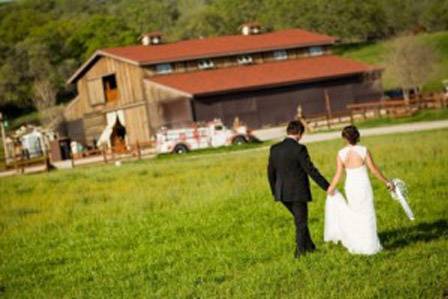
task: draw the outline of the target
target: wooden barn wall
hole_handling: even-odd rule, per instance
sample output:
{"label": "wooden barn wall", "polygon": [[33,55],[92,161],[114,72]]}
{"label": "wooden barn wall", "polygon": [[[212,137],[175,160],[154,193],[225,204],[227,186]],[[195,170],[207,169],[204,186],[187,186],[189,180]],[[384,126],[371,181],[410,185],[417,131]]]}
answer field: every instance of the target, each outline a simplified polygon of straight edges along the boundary
{"label": "wooden barn wall", "polygon": [[[78,95],[74,102],[70,103],[64,112],[66,123],[66,130],[68,137],[86,144],[91,144],[93,140],[98,138],[106,126],[105,113],[108,111],[119,110],[125,107],[136,103],[145,101],[145,96],[143,84],[143,69],[128,63],[106,57],[100,57],[95,63],[83,76],[77,83]],[[102,88],[102,84],[97,87],[101,89],[89,94],[88,86],[88,82],[99,79],[110,74],[115,74],[116,78],[119,96],[116,101],[112,102],[93,105],[89,95],[103,92]],[[129,112],[129,124],[132,128],[129,129],[130,135],[136,135],[135,139],[140,139],[143,135],[149,136],[148,130],[136,133],[132,132],[137,125],[132,123],[142,121],[147,124],[147,118],[142,116],[140,110],[134,118],[133,112]]]}
{"label": "wooden barn wall", "polygon": [[[138,102],[144,100],[144,93],[142,81],[143,77],[143,70],[140,68],[131,64],[122,62],[118,60],[107,57],[102,57],[91,68],[78,82],[78,93],[82,103],[83,109],[83,113],[90,113],[96,111],[100,111],[122,105]],[[116,76],[118,91],[119,95],[117,101],[110,103],[92,105],[93,101],[89,98],[88,83],[91,80],[99,79],[109,74],[115,74]]]}
{"label": "wooden barn wall", "polygon": [[[193,120],[193,117],[189,106],[188,108],[186,103],[190,104],[190,99],[184,94],[180,93],[175,90],[163,87],[148,80],[144,80],[144,84],[146,97],[148,103],[149,123],[151,128],[152,134],[162,126],[170,125],[170,122],[174,122],[187,121],[188,119]],[[181,109],[179,112],[180,116],[176,116],[172,110],[177,108],[176,106]]]}
{"label": "wooden barn wall", "polygon": [[64,114],[64,119],[68,121],[82,118],[83,114],[83,109],[82,102],[79,96],[78,96],[70,102],[66,107],[63,114]]}
{"label": "wooden barn wall", "polygon": [[86,140],[84,130],[84,126],[83,119],[74,119],[76,120],[72,120],[66,121],[65,126],[65,130],[67,135],[70,139],[75,140],[81,143],[85,144]]}
{"label": "wooden barn wall", "polygon": [[379,79],[368,81],[362,76],[355,76],[347,78],[310,84],[304,84],[286,87],[263,90],[197,98],[193,102],[195,120],[200,121],[209,121],[216,117],[221,118],[226,125],[231,125],[236,117],[247,124],[252,128],[282,124],[292,119],[296,116],[298,106],[301,105],[303,113],[305,116],[315,114],[326,113],[324,91],[326,89],[331,99],[332,111],[342,111],[346,110],[346,105],[350,103],[381,99],[382,93],[382,89]]}
{"label": "wooden barn wall", "polygon": [[193,120],[191,107],[191,103],[189,99],[181,99],[179,100],[162,103],[161,104],[163,115],[164,124],[163,125],[169,128],[181,128],[187,126],[191,124]]}
{"label": "wooden barn wall", "polygon": [[85,143],[89,145],[93,145],[99,138],[101,134],[106,126],[106,118],[104,114],[102,113],[93,113],[95,114],[90,114],[86,115],[83,119],[83,125],[85,133]]}
{"label": "wooden barn wall", "polygon": [[124,110],[125,116],[125,120],[126,124],[125,125],[129,144],[134,144],[137,142],[146,142],[150,140],[150,136],[149,125],[146,110],[146,105],[139,105],[141,106],[132,107]]}

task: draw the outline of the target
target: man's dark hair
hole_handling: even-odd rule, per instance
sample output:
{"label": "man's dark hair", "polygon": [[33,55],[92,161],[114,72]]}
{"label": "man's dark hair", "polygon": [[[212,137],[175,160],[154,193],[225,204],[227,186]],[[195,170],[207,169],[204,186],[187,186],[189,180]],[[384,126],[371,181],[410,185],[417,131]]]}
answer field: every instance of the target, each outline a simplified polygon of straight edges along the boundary
{"label": "man's dark hair", "polygon": [[288,135],[302,135],[305,129],[303,124],[299,121],[290,121],[287,127],[287,131],[286,129]]}
{"label": "man's dark hair", "polygon": [[360,138],[360,134],[356,126],[350,125],[345,127],[344,127],[342,131],[342,137],[346,139],[351,145],[354,145],[358,143]]}

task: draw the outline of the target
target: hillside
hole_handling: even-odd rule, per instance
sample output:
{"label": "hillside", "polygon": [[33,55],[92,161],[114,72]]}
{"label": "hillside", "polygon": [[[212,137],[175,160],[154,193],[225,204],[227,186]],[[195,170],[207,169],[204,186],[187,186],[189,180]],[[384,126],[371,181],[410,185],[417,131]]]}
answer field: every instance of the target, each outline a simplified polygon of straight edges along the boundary
{"label": "hillside", "polygon": [[[441,31],[443,32],[428,33],[417,35],[417,39],[433,47],[433,48],[440,58],[440,64],[434,77],[425,84],[423,89],[426,91],[440,91],[443,86],[441,81],[448,78],[448,31]],[[385,67],[384,59],[388,51],[391,47],[391,40],[374,43],[365,43],[350,45],[339,46],[335,48],[335,53],[354,59],[365,62],[378,65]],[[386,74],[383,78],[384,89],[388,89],[397,87],[395,80]]]}

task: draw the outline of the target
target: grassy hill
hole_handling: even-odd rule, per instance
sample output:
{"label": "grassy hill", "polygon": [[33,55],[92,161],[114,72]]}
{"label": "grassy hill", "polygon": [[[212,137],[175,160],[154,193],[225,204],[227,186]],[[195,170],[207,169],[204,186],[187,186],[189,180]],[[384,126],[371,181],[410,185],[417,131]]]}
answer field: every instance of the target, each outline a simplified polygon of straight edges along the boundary
{"label": "grassy hill", "polygon": [[[322,243],[323,215],[325,194],[313,184],[314,202],[310,204],[310,227],[319,250],[297,261],[292,259],[294,247],[294,230],[292,218],[282,206],[272,200],[266,180],[267,148],[212,155],[185,156],[124,164],[120,167],[110,166],[77,169],[46,174],[0,179],[0,295],[7,297],[59,297],[205,298],[441,298],[448,288],[448,203],[447,199],[448,159],[445,150],[448,146],[448,130],[372,137],[363,140],[387,175],[401,178],[409,184],[411,205],[416,215],[416,221],[411,223],[379,182],[373,181],[380,238],[385,250],[374,257],[352,256],[341,247]],[[325,176],[330,177],[335,169],[334,157],[342,141],[332,141],[309,145],[310,154]]]}
{"label": "grassy hill", "polygon": [[[441,81],[444,79],[448,79],[448,31],[424,34],[419,34],[416,38],[427,44],[431,45],[440,58],[440,64],[434,78],[426,83],[424,86],[424,90],[429,91],[440,91],[443,86]],[[391,41],[384,41],[382,42],[340,46],[335,48],[335,53],[361,61],[386,67],[384,62],[384,58],[391,46]],[[397,87],[394,78],[384,76],[383,79],[384,88],[388,89]]]}

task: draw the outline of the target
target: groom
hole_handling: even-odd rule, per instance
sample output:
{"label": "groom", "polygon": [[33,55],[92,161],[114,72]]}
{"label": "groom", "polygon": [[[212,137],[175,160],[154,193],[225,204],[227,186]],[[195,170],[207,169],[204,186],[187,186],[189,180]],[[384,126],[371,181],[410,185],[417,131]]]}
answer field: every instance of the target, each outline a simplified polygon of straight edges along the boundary
{"label": "groom", "polygon": [[308,175],[325,191],[329,188],[329,182],[320,174],[311,161],[306,147],[298,142],[302,136],[304,129],[303,124],[299,121],[292,121],[288,124],[287,131],[287,136],[283,141],[272,146],[270,150],[268,169],[268,175],[271,191],[276,201],[279,201],[290,211],[294,218],[296,229],[296,241],[297,245],[295,255],[296,258],[308,252],[314,251],[316,248],[311,238],[308,227],[308,210],[307,203],[312,200],[310,189]]}

